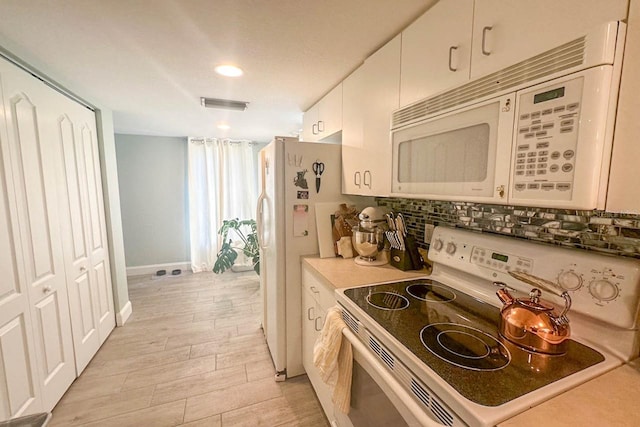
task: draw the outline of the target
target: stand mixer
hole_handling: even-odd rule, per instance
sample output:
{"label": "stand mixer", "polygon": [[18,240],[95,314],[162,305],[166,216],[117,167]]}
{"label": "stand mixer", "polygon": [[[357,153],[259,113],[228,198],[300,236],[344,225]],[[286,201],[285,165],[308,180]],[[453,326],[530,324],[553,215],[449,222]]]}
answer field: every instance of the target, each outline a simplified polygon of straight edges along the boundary
{"label": "stand mixer", "polygon": [[359,265],[370,266],[380,266],[388,263],[387,257],[380,256],[380,253],[384,247],[385,240],[384,233],[386,226],[386,222],[385,215],[388,211],[384,208],[378,207],[366,207],[359,215],[360,222],[358,226],[353,227],[352,242],[353,246],[359,255],[355,259],[355,263]]}

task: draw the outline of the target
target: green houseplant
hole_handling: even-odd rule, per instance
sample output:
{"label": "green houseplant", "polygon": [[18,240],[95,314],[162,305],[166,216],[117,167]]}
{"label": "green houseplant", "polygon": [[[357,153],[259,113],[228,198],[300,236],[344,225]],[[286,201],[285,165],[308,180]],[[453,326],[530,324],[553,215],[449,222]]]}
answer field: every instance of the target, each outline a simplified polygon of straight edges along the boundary
{"label": "green houseplant", "polygon": [[[236,219],[224,220],[222,225],[218,232],[223,242],[213,267],[213,272],[217,274],[223,273],[234,265],[239,252],[243,252],[246,257],[252,261],[254,271],[259,275],[260,273],[260,260],[256,221],[252,219],[242,220]],[[235,247],[233,239],[228,236],[231,231],[239,238],[241,242],[236,242]]]}

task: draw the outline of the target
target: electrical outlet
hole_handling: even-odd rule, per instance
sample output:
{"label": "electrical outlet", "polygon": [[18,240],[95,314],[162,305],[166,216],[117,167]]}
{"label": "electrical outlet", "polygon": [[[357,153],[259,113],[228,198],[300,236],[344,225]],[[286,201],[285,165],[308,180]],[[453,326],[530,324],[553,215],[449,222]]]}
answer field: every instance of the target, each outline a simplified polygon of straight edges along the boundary
{"label": "electrical outlet", "polygon": [[425,224],[424,242],[428,244],[430,244],[432,238],[433,232],[435,228],[435,225],[431,224]]}

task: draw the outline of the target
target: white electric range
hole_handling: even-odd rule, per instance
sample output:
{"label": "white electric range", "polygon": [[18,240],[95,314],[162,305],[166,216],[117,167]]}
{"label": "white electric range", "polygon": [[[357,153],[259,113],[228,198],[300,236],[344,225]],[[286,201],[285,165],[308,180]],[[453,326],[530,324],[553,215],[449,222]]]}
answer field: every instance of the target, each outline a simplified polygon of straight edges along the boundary
{"label": "white electric range", "polygon": [[[338,290],[336,295],[349,329],[343,333],[354,345],[354,382],[350,414],[338,416],[339,426],[411,425],[422,426],[492,426],[571,388],[616,367],[639,355],[638,326],[640,287],[640,261],[536,243],[529,241],[437,226],[430,245],[429,258],[434,263],[432,274],[424,279],[379,284]],[[499,314],[502,304],[496,295],[498,288],[493,282],[505,282],[516,298],[527,298],[532,287],[510,276],[509,270],[522,271],[555,282],[570,293],[573,303],[569,313],[571,336],[565,355],[547,355],[523,349],[498,335]],[[542,299],[561,308],[564,300],[543,291]]]}

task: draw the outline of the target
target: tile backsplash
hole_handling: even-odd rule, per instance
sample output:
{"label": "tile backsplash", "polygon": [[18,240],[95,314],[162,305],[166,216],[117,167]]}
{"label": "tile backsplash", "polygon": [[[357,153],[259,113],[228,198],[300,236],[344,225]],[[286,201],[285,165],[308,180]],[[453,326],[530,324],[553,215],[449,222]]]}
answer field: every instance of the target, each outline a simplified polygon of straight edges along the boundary
{"label": "tile backsplash", "polygon": [[388,207],[395,212],[402,212],[406,220],[408,232],[414,236],[420,247],[425,248],[429,246],[424,242],[425,224],[452,226],[528,239],[539,242],[607,253],[620,256],[640,258],[640,215],[615,214],[602,211],[584,211],[514,206],[492,205],[464,202],[456,202],[393,198],[376,198],[377,205]]}

